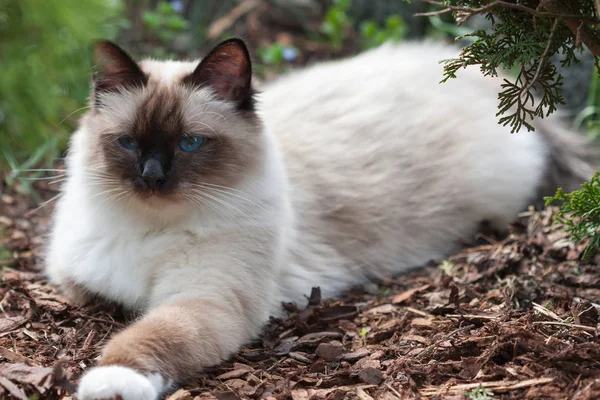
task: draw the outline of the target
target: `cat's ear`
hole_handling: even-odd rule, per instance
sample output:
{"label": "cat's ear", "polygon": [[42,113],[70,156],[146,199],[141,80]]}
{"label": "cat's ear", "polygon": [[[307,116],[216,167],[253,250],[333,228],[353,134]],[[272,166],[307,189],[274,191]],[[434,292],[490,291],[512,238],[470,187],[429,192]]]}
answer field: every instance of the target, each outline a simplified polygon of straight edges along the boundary
{"label": "cat's ear", "polygon": [[233,38],[220,43],[202,60],[193,73],[184,78],[183,82],[197,87],[209,87],[219,99],[234,103],[238,109],[253,111],[253,90],[251,85],[252,69],[251,60],[247,47],[241,39]]}
{"label": "cat's ear", "polygon": [[94,92],[97,103],[99,94],[119,90],[123,88],[143,87],[147,83],[147,78],[138,65],[126,52],[117,45],[109,41],[100,41],[95,44],[94,49],[94,54],[96,63],[93,76]]}

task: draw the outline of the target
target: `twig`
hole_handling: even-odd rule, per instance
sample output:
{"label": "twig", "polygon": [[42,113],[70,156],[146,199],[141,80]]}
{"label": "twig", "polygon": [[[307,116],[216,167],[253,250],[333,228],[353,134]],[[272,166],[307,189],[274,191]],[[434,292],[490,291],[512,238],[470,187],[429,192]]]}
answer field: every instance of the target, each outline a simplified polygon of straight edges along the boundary
{"label": "twig", "polygon": [[211,25],[208,30],[208,36],[210,39],[214,39],[220,36],[225,30],[229,28],[241,17],[245,14],[249,12],[260,4],[260,0],[246,0],[234,8],[226,15],[220,18],[213,23]]}
{"label": "twig", "polygon": [[582,325],[576,324],[572,324],[563,322],[547,321],[537,321],[532,323],[535,325],[553,325],[566,327],[570,328],[577,329],[593,333],[597,333],[597,329],[593,327],[589,326]]}
{"label": "twig", "polygon": [[584,26],[580,28],[580,21],[585,20],[586,19],[582,17],[578,20],[566,18],[561,16],[562,13],[570,12],[563,3],[563,0],[551,0],[544,3],[544,8],[553,13],[559,14],[559,18],[562,18],[565,25],[570,29],[574,36],[579,38],[592,53],[596,57],[600,57],[600,40],[595,32]]}
{"label": "twig", "polygon": [[504,392],[552,382],[556,378],[548,377],[531,379],[521,381],[496,381],[465,384],[461,384],[447,388],[441,387],[443,388],[433,387],[425,388],[420,391],[421,395],[429,396],[445,394],[459,394],[480,387],[493,390],[495,392]]}
{"label": "twig", "polygon": [[444,8],[443,9],[436,11],[415,14],[415,16],[437,16],[453,12],[461,12],[468,15],[465,19],[460,21],[461,24],[465,22],[474,15],[484,13],[490,12],[493,8],[500,7],[508,8],[526,12],[538,17],[545,17],[583,21],[593,24],[600,24],[600,19],[573,14],[565,14],[553,12],[548,12],[538,11],[532,8],[519,4],[510,3],[505,1],[498,0],[484,6],[477,8],[447,5],[434,0],[419,0],[422,2]]}
{"label": "twig", "polygon": [[422,359],[435,350],[440,343],[449,339],[459,333],[467,331],[475,327],[475,325],[469,325],[456,329],[435,342],[431,345],[426,348],[415,357],[420,360]]}
{"label": "twig", "polygon": [[457,318],[474,319],[495,320],[499,319],[499,316],[475,315],[477,314],[447,314],[446,317],[451,318]]}
{"label": "twig", "polygon": [[29,365],[39,366],[39,364],[33,360],[27,357],[12,351],[6,348],[2,347],[0,347],[0,357],[2,357],[12,362],[20,362],[25,363]]}
{"label": "twig", "polygon": [[534,310],[539,312],[559,322],[563,322],[565,321],[561,318],[555,313],[549,310],[545,307],[537,303],[533,302],[532,302]]}
{"label": "twig", "polygon": [[521,91],[520,97],[525,93],[528,93],[533,86],[539,78],[542,69],[547,60],[547,59],[552,42],[555,33],[558,25],[559,19],[555,18],[545,49],[538,62],[538,65],[535,73],[533,77]]}
{"label": "twig", "polygon": [[386,382],[385,385],[400,399],[402,399],[403,396],[395,389],[391,386],[391,384]]}
{"label": "twig", "polygon": [[412,307],[404,307],[406,310],[415,314],[420,315],[424,317],[432,317],[432,314],[427,313],[423,311],[416,309]]}

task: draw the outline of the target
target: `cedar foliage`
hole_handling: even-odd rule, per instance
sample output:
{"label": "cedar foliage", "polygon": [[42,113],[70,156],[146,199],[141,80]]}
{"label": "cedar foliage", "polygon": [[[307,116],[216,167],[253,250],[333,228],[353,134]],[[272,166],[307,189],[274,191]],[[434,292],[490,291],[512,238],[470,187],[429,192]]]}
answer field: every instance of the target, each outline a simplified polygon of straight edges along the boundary
{"label": "cedar foliage", "polygon": [[[600,0],[514,0],[510,1],[488,0],[420,0],[435,6],[436,10],[424,15],[452,14],[459,25],[464,23],[476,15],[482,15],[492,22],[492,30],[477,30],[466,35],[474,39],[456,59],[445,60],[443,82],[456,77],[459,70],[470,65],[478,65],[485,76],[497,76],[500,68],[516,70],[516,77],[504,79],[499,96],[498,113],[499,123],[510,126],[512,133],[524,128],[530,131],[534,129],[531,122],[536,116],[542,118],[554,112],[559,104],[564,104],[562,93],[562,78],[549,58],[556,54],[562,54],[562,65],[567,67],[576,62],[584,45],[595,56],[595,65],[600,75],[600,18]],[[589,259],[600,246],[600,171],[589,182],[583,184],[580,190],[567,194],[560,188],[554,196],[545,198],[547,206],[556,202],[563,203],[555,221],[564,225],[574,241],[588,241],[581,258]]]}
{"label": "cedar foliage", "polygon": [[591,258],[600,244],[600,172],[596,172],[591,181],[582,185],[582,189],[569,193],[564,193],[563,189],[558,189],[556,196],[545,198],[547,206],[557,201],[564,202],[556,218],[557,222],[562,223],[575,241],[580,241],[589,240],[589,241],[582,255],[583,260]]}
{"label": "cedar foliage", "polygon": [[503,1],[481,0],[420,0],[435,6],[436,10],[420,15],[435,15],[452,14],[460,26],[476,15],[482,15],[494,24],[491,30],[477,30],[464,36],[472,37],[475,41],[464,48],[458,58],[445,60],[443,82],[456,77],[459,70],[470,65],[478,65],[485,76],[498,76],[498,69],[504,68],[516,71],[516,77],[504,80],[499,97],[498,111],[499,123],[510,126],[512,133],[524,127],[529,130],[535,130],[531,122],[536,117],[544,118],[556,110],[558,105],[564,104],[562,93],[562,78],[549,58],[557,53],[562,55],[562,65],[567,67],[576,62],[584,45],[596,56],[596,68],[600,54],[600,21],[595,1],[600,5],[599,0],[521,0]]}

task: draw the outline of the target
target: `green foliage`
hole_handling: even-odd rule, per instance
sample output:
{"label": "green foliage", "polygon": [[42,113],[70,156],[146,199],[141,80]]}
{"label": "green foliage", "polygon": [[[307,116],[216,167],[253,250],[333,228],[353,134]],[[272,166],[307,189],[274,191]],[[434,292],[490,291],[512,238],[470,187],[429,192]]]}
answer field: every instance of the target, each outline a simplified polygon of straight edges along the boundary
{"label": "green foliage", "polygon": [[590,84],[587,106],[577,115],[573,123],[575,129],[579,129],[584,128],[587,133],[592,139],[596,140],[600,138],[600,75],[593,72]]}
{"label": "green foliage", "polygon": [[408,31],[407,26],[402,18],[398,15],[390,15],[387,18],[383,27],[379,27],[378,24],[372,21],[365,21],[360,24],[361,42],[361,48],[366,49],[377,47],[387,41],[393,41],[397,42],[403,40]]}
{"label": "green foliage", "polygon": [[141,15],[144,25],[149,31],[151,35],[158,39],[162,46],[155,46],[153,56],[162,58],[169,56],[166,44],[175,39],[177,35],[190,28],[190,23],[178,14],[171,3],[165,1],[161,1],[156,6],[154,10],[144,10]]}
{"label": "green foliage", "polygon": [[566,231],[570,233],[573,241],[578,241],[589,240],[588,244],[585,249],[582,255],[583,259],[589,259],[600,245],[600,172],[596,172],[590,182],[582,184],[582,189],[569,193],[565,193],[560,187],[554,197],[545,197],[546,205],[547,206],[559,201],[563,203],[556,218],[556,222],[564,224]]}
{"label": "green foliage", "polygon": [[490,400],[494,399],[494,393],[479,385],[478,387],[472,390],[465,393],[465,394],[469,399],[476,400]]}
{"label": "green foliage", "polygon": [[88,79],[91,64],[90,43],[99,38],[113,38],[119,26],[106,24],[119,11],[107,0],[70,1],[54,0],[0,0],[0,72],[0,140],[2,147],[0,158],[0,170],[7,167],[18,168],[27,161],[50,162],[56,157],[64,145],[73,127],[64,122],[69,113],[82,107],[88,95]]}
{"label": "green foliage", "polygon": [[342,45],[345,34],[352,26],[353,22],[348,13],[351,5],[351,0],[333,0],[331,6],[327,9],[325,17],[320,28],[322,34],[326,37],[327,43],[331,45],[334,49],[339,49]]}
{"label": "green foliage", "polygon": [[[353,29],[354,21],[349,15],[349,11],[352,4],[352,0],[333,0],[330,7],[326,11],[325,17],[321,24],[321,32],[324,36],[327,43],[334,49],[339,50],[342,46],[344,40]],[[362,49],[368,49],[377,47],[387,41],[402,41],[408,32],[408,27],[402,18],[398,15],[390,15],[386,19],[382,27],[377,22],[369,20],[362,21],[359,25],[360,43]],[[404,0],[404,2],[410,3],[410,0]]]}
{"label": "green foliage", "polygon": [[[557,72],[556,67],[549,61],[549,57],[558,53],[564,54],[562,65],[567,66],[574,62],[578,62],[577,53],[583,47],[576,34],[565,23],[561,13],[549,12],[544,3],[538,0],[516,1],[506,1],[522,8],[517,8],[494,4],[486,0],[469,1],[465,0],[446,0],[437,4],[447,12],[451,11],[460,24],[474,15],[481,14],[494,23],[492,30],[477,30],[456,39],[468,37],[474,39],[473,43],[465,47],[458,58],[445,61],[443,82],[455,77],[460,69],[470,65],[478,65],[485,76],[497,76],[499,69],[510,69],[517,68],[518,74],[514,80],[505,79],[499,97],[499,123],[510,126],[513,133],[523,127],[533,131],[531,120],[535,117],[544,117],[555,111],[557,106],[565,102],[561,94],[562,78]],[[581,26],[586,27],[585,21],[598,21],[592,0],[577,1],[565,0],[570,3],[569,13],[571,22],[576,16],[581,18]]]}
{"label": "green foliage", "polygon": [[444,274],[448,276],[452,276],[452,271],[454,267],[454,264],[450,261],[446,260],[445,259],[439,267],[444,273]]}
{"label": "green foliage", "polygon": [[283,45],[279,43],[275,43],[271,45],[259,48],[257,51],[258,56],[263,63],[272,66],[279,66],[288,61],[293,61],[298,50],[295,48]]}

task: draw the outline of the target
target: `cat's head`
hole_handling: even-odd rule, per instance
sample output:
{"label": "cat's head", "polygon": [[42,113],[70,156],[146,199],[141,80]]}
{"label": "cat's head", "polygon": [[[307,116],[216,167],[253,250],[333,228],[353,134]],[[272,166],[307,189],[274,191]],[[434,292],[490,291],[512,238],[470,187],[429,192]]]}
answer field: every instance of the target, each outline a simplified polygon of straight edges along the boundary
{"label": "cat's head", "polygon": [[94,76],[90,110],[82,121],[86,136],[88,178],[91,183],[102,185],[106,193],[155,205],[181,202],[198,203],[210,188],[234,187],[259,164],[262,156],[262,126],[254,108],[251,61],[245,44],[240,39],[230,39],[219,44],[199,62],[183,62],[147,60],[137,63],[121,48],[110,42],[101,42],[95,47],[96,66]]}

